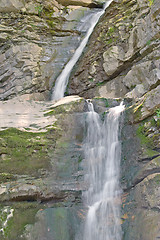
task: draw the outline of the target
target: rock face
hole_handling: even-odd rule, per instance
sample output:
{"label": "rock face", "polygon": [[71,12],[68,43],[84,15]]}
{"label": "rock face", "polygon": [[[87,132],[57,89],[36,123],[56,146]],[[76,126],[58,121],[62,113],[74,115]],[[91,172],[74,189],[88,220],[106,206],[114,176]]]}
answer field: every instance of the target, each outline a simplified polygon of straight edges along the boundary
{"label": "rock face", "polygon": [[[42,100],[49,99],[50,95],[50,91],[53,86],[53,83],[65,64],[74,52],[79,42],[87,30],[88,29],[87,22],[85,23],[83,17],[93,12],[85,8],[67,7],[56,1],[24,1],[20,0],[8,1],[5,0],[0,2],[0,63],[0,100],[5,100],[18,95],[31,94],[33,99],[38,100]],[[84,1],[77,1],[77,5],[83,5]],[[69,0],[64,2],[66,3],[70,4]],[[90,0],[88,4],[92,3]]]}
{"label": "rock face", "polygon": [[[159,199],[158,195],[160,190],[159,178],[160,166],[160,153],[159,149],[160,143],[159,139],[160,134],[159,130],[160,118],[155,114],[149,117],[146,116],[145,120],[139,123],[136,123],[138,116],[141,116],[141,108],[137,108],[139,109],[134,109],[134,119],[133,119],[132,110],[127,110],[130,112],[126,112],[126,120],[129,120],[130,124],[125,123],[122,133],[122,161],[121,180],[124,191],[122,198],[122,228],[124,233],[123,235],[125,240],[130,239],[132,240],[136,238],[140,240],[140,239],[149,240],[158,238],[160,233],[159,234],[158,222],[160,221],[159,214]],[[134,120],[135,122],[133,125]]]}
{"label": "rock face", "polygon": [[[1,0],[0,8],[0,100],[0,135],[0,240],[28,240],[43,239],[68,240],[81,239],[82,234],[80,224],[85,219],[86,207],[82,205],[81,192],[87,187],[83,180],[84,171],[83,140],[85,129],[84,125],[86,106],[84,98],[76,96],[69,96],[57,102],[48,101],[51,88],[56,77],[75,50],[88,28],[86,17],[91,15],[96,10],[91,10],[78,6],[101,7],[104,1],[49,0],[41,1]],[[160,238],[159,226],[160,158],[160,60],[159,56],[160,28],[159,1],[137,0],[125,0],[123,1],[113,1],[100,21],[91,37],[86,50],[75,69],[68,87],[69,94],[77,94],[89,98],[95,97],[92,101],[96,111],[103,118],[107,108],[114,106],[122,100],[112,98],[125,98],[126,110],[124,114],[124,121],[121,134],[122,145],[121,182],[123,188],[121,221],[124,240],[151,240]]]}
{"label": "rock face", "polygon": [[[81,121],[84,115],[83,113],[85,101],[79,97],[70,99],[70,97],[58,103],[30,102],[19,99],[20,98],[1,103],[6,106],[7,111],[2,113],[1,117],[7,121],[1,121],[1,133],[0,140],[1,144],[0,155],[0,210],[0,235],[1,239],[21,239],[22,234],[24,234],[23,239],[36,239],[33,232],[31,238],[27,235],[32,233],[32,230],[28,233],[29,224],[35,221],[35,217],[37,212],[41,220],[40,225],[43,221],[48,221],[44,217],[48,218],[48,213],[54,207],[60,207],[53,213],[54,221],[61,221],[61,216],[59,219],[59,214],[63,216],[67,214],[73,216],[72,220],[74,223],[74,218],[79,219],[77,215],[80,199],[80,194],[84,185],[82,181],[82,169],[80,165],[83,157],[81,146],[83,138],[83,125]],[[9,112],[9,106],[12,113],[12,105],[16,104],[15,113],[11,118]],[[41,237],[48,232],[48,226],[47,229],[42,229],[42,231],[37,233]],[[19,218],[20,224],[16,228],[12,227]],[[64,233],[59,232],[61,239],[64,239]],[[74,236],[75,230],[72,225],[73,231],[72,235]],[[24,233],[24,226],[26,226],[26,233]],[[67,232],[69,240],[71,235]],[[53,239],[49,235],[47,239]],[[11,203],[6,205],[6,201]],[[9,121],[12,127],[10,128]],[[68,213],[65,209],[68,208]],[[35,108],[37,109],[35,115]]]}
{"label": "rock face", "polygon": [[[71,94],[80,94],[87,97],[97,96],[98,95],[102,97],[123,97],[126,93],[126,97],[135,98],[135,99],[141,97],[146,93],[159,85],[160,81],[159,76],[159,52],[159,39],[160,33],[159,20],[159,1],[155,0],[152,4],[147,1],[140,1],[125,1],[117,3],[112,3],[111,7],[107,9],[105,15],[100,23],[99,23],[92,36],[87,50],[83,58],[83,62],[81,61],[70,82],[69,90]],[[92,49],[95,49],[94,53]]]}

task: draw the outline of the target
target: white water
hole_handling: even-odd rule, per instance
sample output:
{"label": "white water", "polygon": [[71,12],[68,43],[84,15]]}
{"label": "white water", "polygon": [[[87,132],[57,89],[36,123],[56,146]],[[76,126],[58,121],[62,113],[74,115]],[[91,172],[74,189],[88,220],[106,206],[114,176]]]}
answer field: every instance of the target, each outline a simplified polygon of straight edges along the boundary
{"label": "white water", "polygon": [[118,139],[119,131],[119,118],[121,113],[124,109],[124,105],[122,103],[118,106],[110,109],[108,113],[106,113],[104,122],[101,121],[100,117],[94,110],[92,103],[88,102],[88,106],[89,110],[86,121],[87,125],[87,134],[84,145],[85,159],[87,166],[88,173],[85,180],[89,184],[89,188],[84,194],[85,202],[89,208],[86,220],[84,233],[83,240],[122,240],[122,235],[120,221],[120,198],[121,190],[119,184],[120,159],[121,157],[121,147],[120,143]]}
{"label": "white water", "polygon": [[84,49],[87,44],[88,40],[101,16],[104,14],[105,10],[110,4],[113,0],[108,0],[105,5],[103,9],[103,10],[96,12],[90,20],[90,27],[86,34],[86,35],[82,41],[79,46],[76,50],[73,56],[70,60],[66,65],[61,73],[56,80],[55,85],[51,98],[53,100],[58,100],[64,97],[64,95],[68,82],[68,80],[70,76],[72,70],[75,65],[80,57]]}

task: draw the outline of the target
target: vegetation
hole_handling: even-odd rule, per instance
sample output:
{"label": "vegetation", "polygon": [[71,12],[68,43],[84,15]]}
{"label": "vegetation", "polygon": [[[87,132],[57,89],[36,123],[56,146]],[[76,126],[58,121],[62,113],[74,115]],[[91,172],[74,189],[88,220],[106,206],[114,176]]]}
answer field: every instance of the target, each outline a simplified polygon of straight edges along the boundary
{"label": "vegetation", "polygon": [[7,219],[7,217],[10,213],[12,209],[13,213],[13,217],[10,217],[7,222],[7,223],[3,229],[3,232],[0,232],[0,239],[18,239],[18,237],[22,234],[24,230],[26,225],[34,223],[35,219],[35,216],[38,210],[42,208],[44,206],[42,206],[37,203],[30,203],[24,202],[22,203],[13,203],[10,207],[2,205],[0,205],[0,228],[2,228],[4,223]]}
{"label": "vegetation", "polygon": [[160,117],[160,109],[157,109],[156,112],[157,117]]}
{"label": "vegetation", "polygon": [[149,6],[151,6],[154,2],[154,0],[148,0],[149,2]]}
{"label": "vegetation", "polygon": [[39,16],[41,16],[43,10],[43,6],[41,5],[39,5],[35,7],[36,12],[37,11]]}
{"label": "vegetation", "polygon": [[0,170],[1,173],[0,178],[1,181],[8,179],[14,179],[13,174],[24,174],[37,175],[39,169],[48,169],[50,165],[49,153],[51,146],[54,146],[54,140],[48,139],[51,134],[56,130],[50,130],[50,132],[44,133],[39,133],[25,132],[12,128],[0,132]]}
{"label": "vegetation", "polygon": [[145,123],[143,121],[138,128],[137,131],[137,136],[140,138],[141,144],[145,145],[149,148],[152,148],[153,147],[153,143],[152,138],[151,140],[148,136],[147,138],[147,131],[145,127]]}

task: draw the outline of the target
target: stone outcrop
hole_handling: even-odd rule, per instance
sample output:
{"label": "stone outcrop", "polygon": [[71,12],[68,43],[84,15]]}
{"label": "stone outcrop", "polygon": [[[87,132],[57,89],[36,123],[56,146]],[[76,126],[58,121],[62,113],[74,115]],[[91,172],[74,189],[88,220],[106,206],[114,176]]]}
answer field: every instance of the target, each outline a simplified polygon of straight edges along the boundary
{"label": "stone outcrop", "polygon": [[87,97],[99,96],[104,97],[120,97],[124,96],[136,99],[142,96],[149,91],[157,87],[160,83],[159,56],[160,51],[159,46],[160,27],[159,26],[159,1],[155,0],[152,4],[147,1],[140,1],[125,1],[117,3],[112,3],[110,8],[107,9],[105,15],[100,23],[99,23],[92,36],[88,47],[82,61],[80,61],[79,65],[70,82],[69,92],[72,94],[80,94]]}
{"label": "stone outcrop", "polygon": [[101,1],[85,0],[66,0],[68,1],[64,0],[57,0],[57,2],[65,6],[73,5],[76,6],[91,7],[102,7],[104,2],[106,1]]}
{"label": "stone outcrop", "polygon": [[[91,0],[56,0],[50,1],[46,0],[42,2],[37,0],[35,2],[36,3],[53,6],[55,7],[55,9],[59,7],[59,4],[65,6],[73,5],[75,6],[92,7],[98,7],[103,5],[104,1],[98,0],[93,1]],[[25,8],[30,8],[32,5],[32,9],[34,9],[34,5],[34,1],[30,0],[25,2],[26,1],[20,0],[1,0],[0,5],[0,11],[3,12],[17,12],[22,9]]]}

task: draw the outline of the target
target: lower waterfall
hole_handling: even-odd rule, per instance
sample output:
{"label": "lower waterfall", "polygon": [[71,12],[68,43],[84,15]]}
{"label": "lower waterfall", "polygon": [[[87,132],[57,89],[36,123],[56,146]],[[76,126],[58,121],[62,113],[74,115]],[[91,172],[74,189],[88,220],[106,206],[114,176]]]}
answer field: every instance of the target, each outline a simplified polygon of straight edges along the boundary
{"label": "lower waterfall", "polygon": [[105,115],[103,123],[98,113],[94,112],[94,108],[92,103],[88,101],[88,106],[89,112],[87,112],[86,125],[87,123],[87,133],[84,145],[85,160],[87,165],[87,174],[85,180],[89,185],[88,190],[84,194],[84,202],[89,208],[86,219],[83,240],[122,240],[122,232],[120,222],[120,198],[121,190],[119,182],[120,168],[121,150],[121,146],[120,142],[118,138],[119,132],[119,118],[121,113],[124,109],[123,102],[118,106],[111,108]]}

